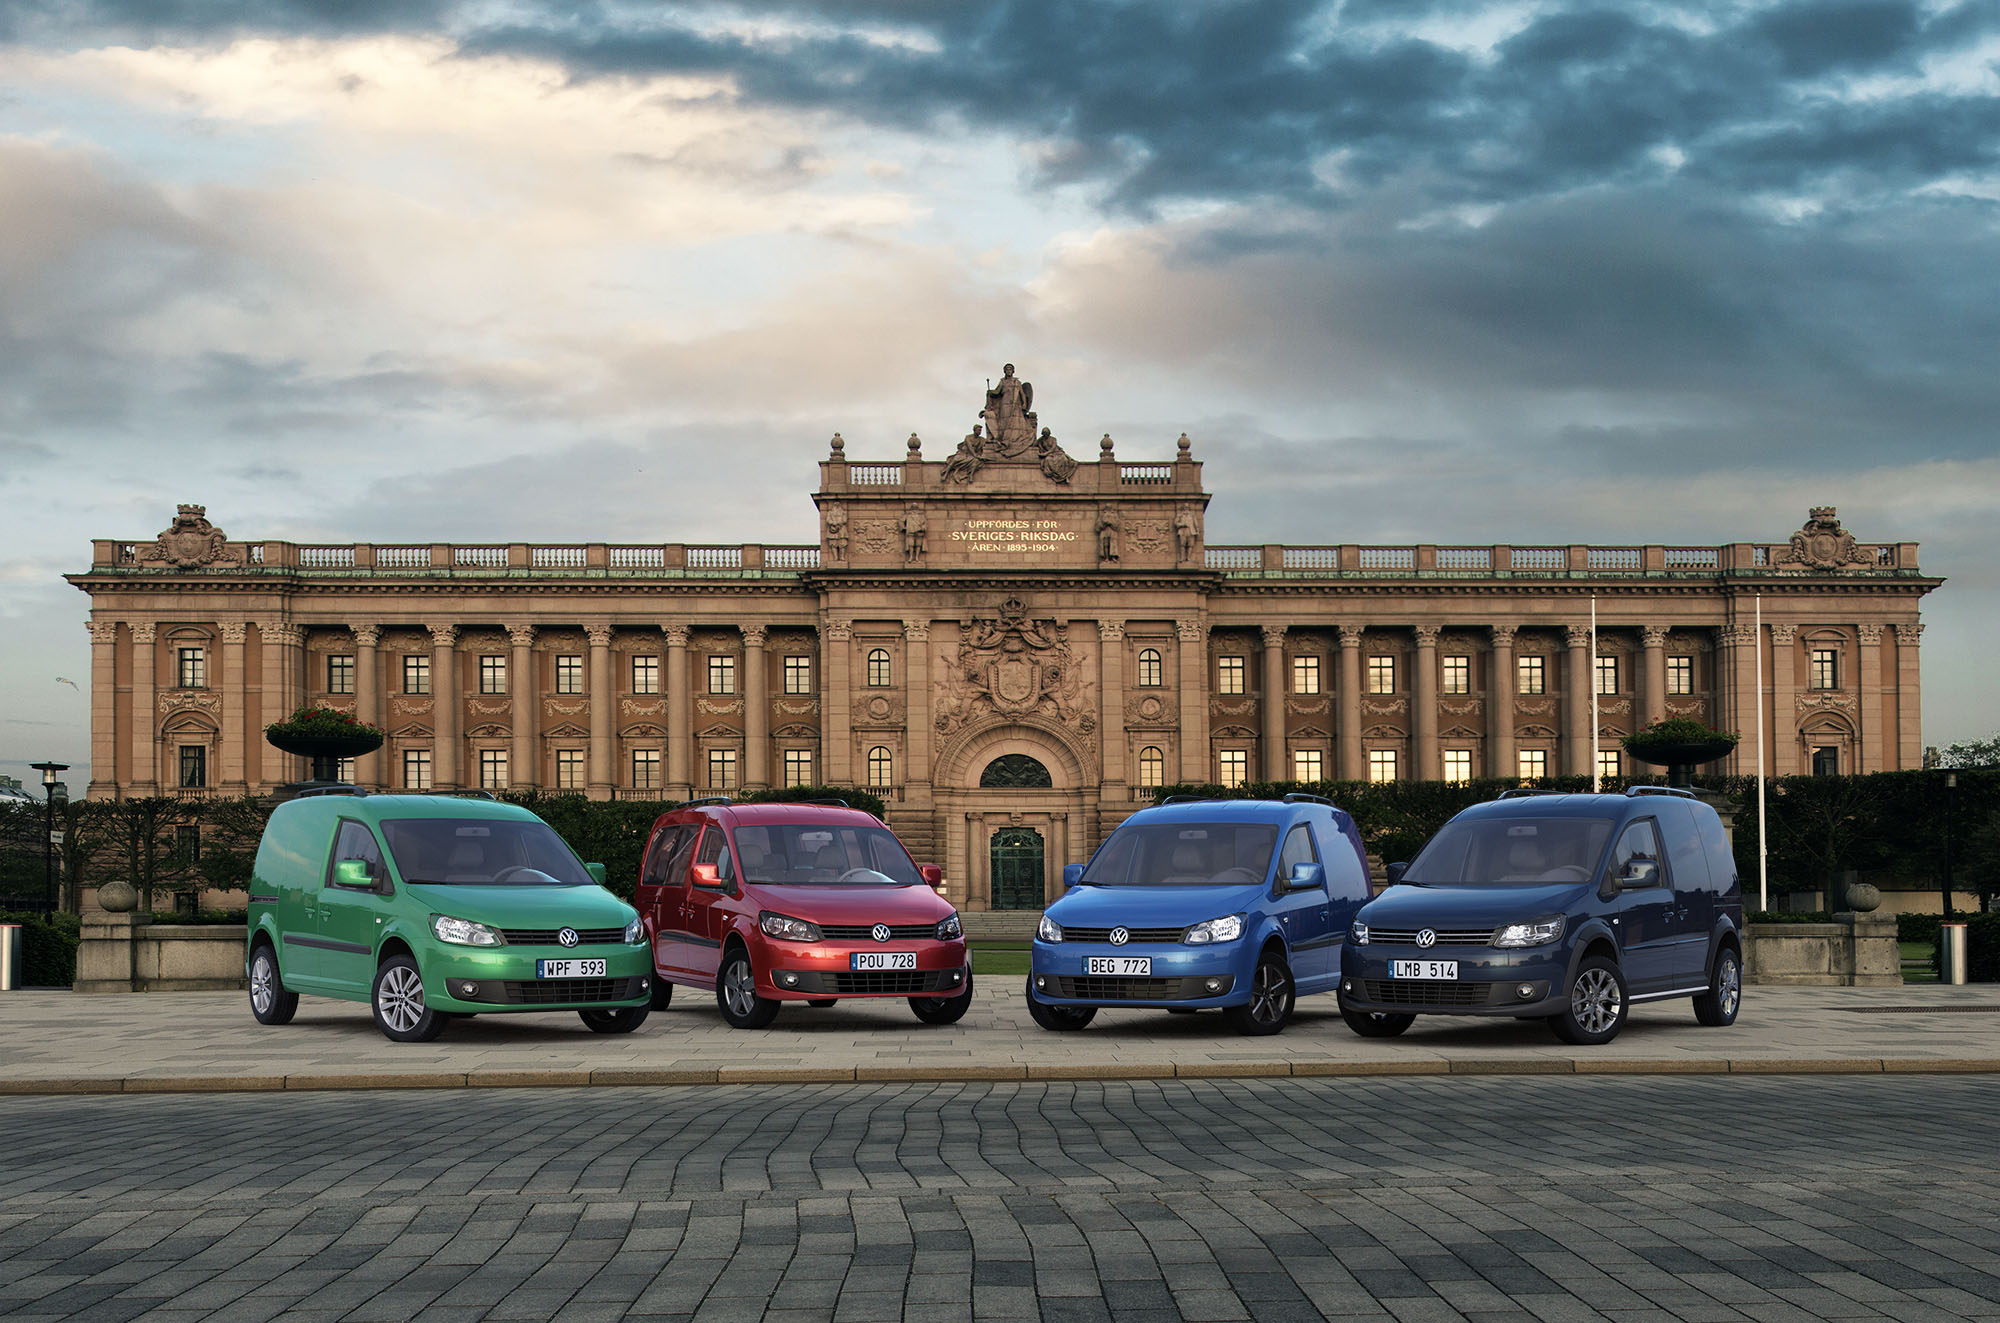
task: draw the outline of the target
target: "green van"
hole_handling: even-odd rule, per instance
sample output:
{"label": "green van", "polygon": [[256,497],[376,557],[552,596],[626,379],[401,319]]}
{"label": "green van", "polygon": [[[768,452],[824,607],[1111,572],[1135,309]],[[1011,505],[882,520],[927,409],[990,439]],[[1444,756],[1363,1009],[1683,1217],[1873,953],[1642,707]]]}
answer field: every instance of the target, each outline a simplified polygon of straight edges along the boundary
{"label": "green van", "polygon": [[483,798],[436,795],[375,795],[343,787],[338,792],[318,791],[277,806],[262,835],[250,887],[246,962],[251,1008],[258,1022],[275,1026],[291,1021],[302,993],[370,1003],[376,1024],[393,1041],[434,1040],[451,1018],[484,1013],[575,1009],[591,1031],[629,1033],[648,1017],[652,974],[648,944],[636,911],[602,887],[603,866],[583,863],[553,829],[528,809]]}

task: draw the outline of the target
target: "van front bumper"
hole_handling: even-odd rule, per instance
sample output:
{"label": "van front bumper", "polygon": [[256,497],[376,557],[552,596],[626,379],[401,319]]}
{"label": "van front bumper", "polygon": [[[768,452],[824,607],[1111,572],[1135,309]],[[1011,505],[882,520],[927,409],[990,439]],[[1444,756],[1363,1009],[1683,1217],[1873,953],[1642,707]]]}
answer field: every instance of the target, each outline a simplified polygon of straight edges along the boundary
{"label": "van front bumper", "polygon": [[[1339,995],[1344,1008],[1365,1012],[1525,1017],[1542,1017],[1560,1013],[1566,1006],[1567,952],[1558,945],[1507,951],[1489,947],[1419,949],[1413,946],[1356,945],[1350,941],[1343,946]],[[1392,966],[1396,961],[1430,962],[1447,959],[1457,962],[1457,979],[1395,977]]]}
{"label": "van front bumper", "polygon": [[[648,946],[620,946],[563,948],[556,946],[433,949],[421,963],[426,999],[432,1009],[460,1013],[544,1010],[626,1006],[649,1002],[652,980]],[[578,978],[543,978],[536,975],[540,960],[604,960],[603,975]]]}
{"label": "van front bumper", "polygon": [[[1255,954],[1245,940],[1202,946],[1156,944],[1046,943],[1037,939],[1032,946],[1030,983],[1038,1000],[1048,1004],[1081,1007],[1166,1007],[1199,1009],[1244,1004],[1249,1000],[1249,967]],[[1147,975],[1090,973],[1090,960],[1106,958],[1147,958],[1151,965]]]}

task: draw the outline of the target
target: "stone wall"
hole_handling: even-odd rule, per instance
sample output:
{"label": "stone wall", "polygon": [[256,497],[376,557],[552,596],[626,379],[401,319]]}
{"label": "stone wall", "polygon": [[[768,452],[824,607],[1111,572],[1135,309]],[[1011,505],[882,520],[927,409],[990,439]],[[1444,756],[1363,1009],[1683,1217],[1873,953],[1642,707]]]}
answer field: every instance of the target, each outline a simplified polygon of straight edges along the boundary
{"label": "stone wall", "polygon": [[1899,986],[1902,981],[1897,926],[1893,918],[1843,913],[1830,923],[1754,924],[1747,928],[1744,955],[1747,983],[1805,986]]}
{"label": "stone wall", "polygon": [[116,993],[158,991],[225,991],[247,987],[244,966],[246,927],[221,924],[195,925],[155,924],[136,914],[86,914],[81,930],[74,990],[80,993]]}

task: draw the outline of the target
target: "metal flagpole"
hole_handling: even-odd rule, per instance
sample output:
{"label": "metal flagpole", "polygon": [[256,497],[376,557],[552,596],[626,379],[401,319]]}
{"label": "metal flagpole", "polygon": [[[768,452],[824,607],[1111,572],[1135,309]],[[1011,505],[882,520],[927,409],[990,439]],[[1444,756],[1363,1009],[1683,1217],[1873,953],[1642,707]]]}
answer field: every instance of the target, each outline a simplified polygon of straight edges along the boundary
{"label": "metal flagpole", "polygon": [[1765,745],[1763,711],[1762,666],[1761,593],[1755,595],[1755,632],[1753,641],[1756,675],[1756,776],[1758,819],[1759,910],[1768,912],[1767,847],[1765,789]]}
{"label": "metal flagpole", "polygon": [[1591,786],[1593,794],[1601,792],[1601,764],[1598,745],[1599,731],[1598,685],[1597,678],[1597,607],[1594,593],[1591,598],[1590,656],[1590,737],[1591,759]]}

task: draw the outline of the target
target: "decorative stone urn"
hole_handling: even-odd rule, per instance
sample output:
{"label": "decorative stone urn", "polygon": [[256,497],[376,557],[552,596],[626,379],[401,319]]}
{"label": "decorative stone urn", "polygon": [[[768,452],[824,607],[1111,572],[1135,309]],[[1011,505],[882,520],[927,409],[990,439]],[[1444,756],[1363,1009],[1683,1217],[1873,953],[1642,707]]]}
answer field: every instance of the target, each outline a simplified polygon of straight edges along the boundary
{"label": "decorative stone urn", "polygon": [[1710,729],[1704,723],[1688,718],[1669,718],[1626,737],[1622,741],[1627,752],[1639,761],[1667,767],[1669,786],[1689,788],[1693,767],[1726,757],[1736,746],[1739,736]]}
{"label": "decorative stone urn", "polygon": [[98,906],[106,912],[117,914],[132,912],[136,907],[138,899],[137,889],[128,882],[114,879],[97,887],[96,898]]}
{"label": "decorative stone urn", "polygon": [[1857,881],[1848,883],[1845,889],[1845,897],[1848,910],[1857,914],[1869,913],[1877,909],[1881,900],[1878,888],[1872,884]]}
{"label": "decorative stone urn", "polygon": [[280,751],[311,759],[310,781],[334,782],[339,780],[339,762],[375,751],[385,740],[384,732],[336,709],[306,706],[284,721],[266,727],[266,741]]}

